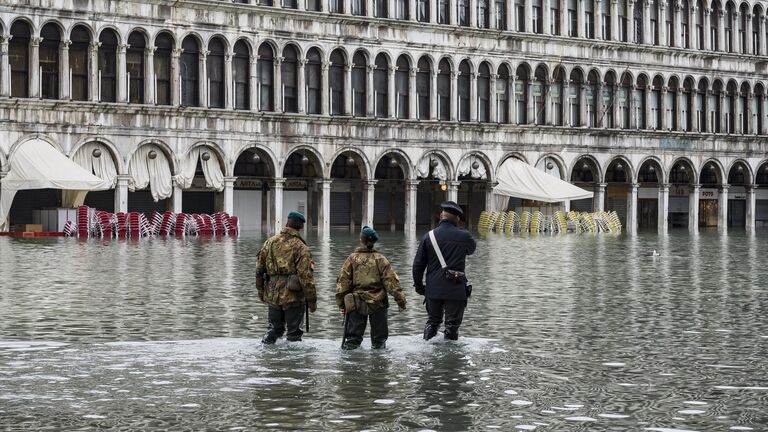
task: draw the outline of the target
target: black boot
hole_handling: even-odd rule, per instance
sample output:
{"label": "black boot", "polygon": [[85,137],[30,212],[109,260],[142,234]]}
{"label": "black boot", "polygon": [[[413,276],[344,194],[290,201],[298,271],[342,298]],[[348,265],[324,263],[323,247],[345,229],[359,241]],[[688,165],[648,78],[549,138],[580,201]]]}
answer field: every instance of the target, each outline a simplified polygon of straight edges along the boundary
{"label": "black boot", "polygon": [[446,328],[444,332],[444,339],[447,340],[454,340],[452,341],[458,340],[459,335],[458,332],[458,328],[456,327],[452,327],[450,328]]}
{"label": "black boot", "polygon": [[423,340],[429,340],[436,336],[439,327],[431,324],[427,324],[424,329]]}

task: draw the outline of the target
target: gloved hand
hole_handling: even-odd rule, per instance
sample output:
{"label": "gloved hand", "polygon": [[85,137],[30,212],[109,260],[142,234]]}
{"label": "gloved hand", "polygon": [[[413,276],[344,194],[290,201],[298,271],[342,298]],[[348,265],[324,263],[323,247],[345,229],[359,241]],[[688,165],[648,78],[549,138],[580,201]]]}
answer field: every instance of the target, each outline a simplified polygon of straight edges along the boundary
{"label": "gloved hand", "polygon": [[406,309],[406,302],[405,298],[401,298],[396,300],[398,306],[400,310],[401,311],[402,311]]}
{"label": "gloved hand", "polygon": [[312,313],[316,312],[317,308],[316,300],[312,300],[308,301],[308,307],[310,312]]}
{"label": "gloved hand", "polygon": [[425,287],[422,283],[418,283],[414,285],[415,290],[418,295],[420,295],[424,296],[425,294]]}
{"label": "gloved hand", "polygon": [[263,291],[259,291],[258,294],[259,298],[261,302],[266,304],[266,302],[265,295]]}

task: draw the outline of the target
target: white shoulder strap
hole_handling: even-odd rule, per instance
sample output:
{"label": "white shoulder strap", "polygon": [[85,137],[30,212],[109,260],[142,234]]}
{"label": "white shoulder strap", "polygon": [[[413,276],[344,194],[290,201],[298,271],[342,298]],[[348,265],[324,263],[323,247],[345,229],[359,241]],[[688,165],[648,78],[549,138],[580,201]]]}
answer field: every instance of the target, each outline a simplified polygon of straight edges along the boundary
{"label": "white shoulder strap", "polygon": [[441,265],[443,269],[447,268],[447,266],[434,234],[434,230],[430,230],[428,234],[432,245],[434,250]]}

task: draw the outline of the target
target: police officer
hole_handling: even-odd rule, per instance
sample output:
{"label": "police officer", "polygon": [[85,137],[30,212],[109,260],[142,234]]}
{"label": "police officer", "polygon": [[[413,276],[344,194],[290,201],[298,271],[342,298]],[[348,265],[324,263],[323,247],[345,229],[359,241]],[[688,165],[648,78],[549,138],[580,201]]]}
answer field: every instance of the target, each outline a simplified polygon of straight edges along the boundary
{"label": "police officer", "polygon": [[311,256],[308,246],[300,234],[306,220],[301,213],[293,211],[288,214],[286,226],[280,233],[268,239],[261,248],[257,258],[256,283],[260,300],[268,305],[268,329],[262,340],[263,344],[274,344],[284,333],[287,327],[287,341],[301,341],[302,333],[301,326],[304,316],[305,302],[310,312],[316,312],[316,294]]}
{"label": "police officer", "polygon": [[[418,294],[424,295],[428,318],[423,337],[427,341],[436,335],[441,323],[445,320],[444,339],[449,340],[457,340],[468,296],[467,289],[467,280],[464,274],[466,256],[473,254],[476,248],[476,242],[468,230],[457,227],[464,215],[460,206],[451,200],[441,204],[440,222],[438,227],[423,237],[413,263],[413,274],[414,286]],[[433,244],[432,234],[445,263],[445,269],[441,263],[438,252]],[[426,288],[423,280],[426,270]]]}
{"label": "police officer", "polygon": [[370,319],[372,349],[385,349],[388,336],[387,312],[388,304],[387,294],[391,295],[399,306],[400,312],[406,308],[406,299],[399,282],[399,278],[386,257],[373,248],[379,237],[377,232],[366,226],[361,229],[360,240],[361,245],[347,258],[337,279],[336,301],[342,313],[346,315],[343,349],[350,350],[358,348],[362,342],[367,322]]}

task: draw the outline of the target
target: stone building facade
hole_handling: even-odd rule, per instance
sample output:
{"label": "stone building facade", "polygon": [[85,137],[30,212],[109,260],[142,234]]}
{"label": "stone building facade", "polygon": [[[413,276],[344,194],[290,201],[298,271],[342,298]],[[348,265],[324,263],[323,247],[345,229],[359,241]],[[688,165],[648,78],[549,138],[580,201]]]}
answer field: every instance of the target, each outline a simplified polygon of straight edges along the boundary
{"label": "stone building facade", "polygon": [[[666,232],[668,227],[741,226],[751,229],[768,218],[768,172],[766,136],[768,132],[768,33],[765,2],[588,0],[197,0],[2,0],[0,6],[0,177],[12,169],[14,149],[31,139],[43,139],[70,157],[95,145],[113,159],[117,176],[114,191],[89,194],[92,204],[110,210],[228,211],[238,213],[255,228],[274,229],[281,226],[287,207],[303,207],[322,234],[335,225],[369,224],[414,232],[417,225],[433,224],[435,203],[445,199],[458,200],[473,218],[494,204],[491,192],[499,166],[512,156],[595,192],[594,200],[564,204],[582,210],[618,209],[630,233],[643,226]],[[165,156],[173,183],[172,192],[154,202],[147,190],[133,190],[131,165],[145,145]],[[224,176],[222,191],[215,191],[202,179],[186,189],[177,177],[190,154],[216,158]],[[36,205],[57,205],[51,193],[31,192],[17,197],[16,219]],[[512,207],[538,205],[517,200]]]}

